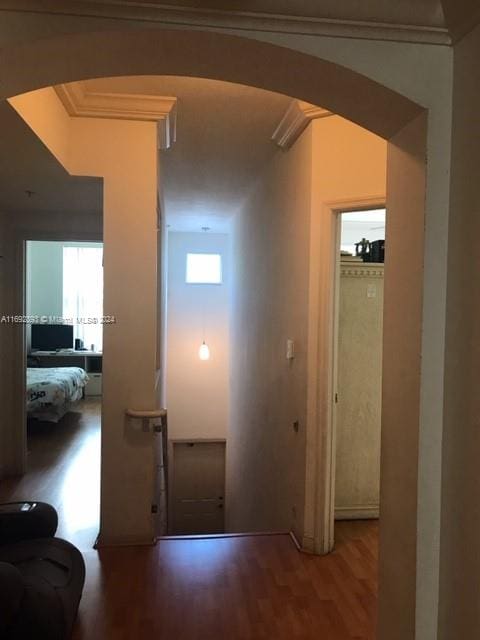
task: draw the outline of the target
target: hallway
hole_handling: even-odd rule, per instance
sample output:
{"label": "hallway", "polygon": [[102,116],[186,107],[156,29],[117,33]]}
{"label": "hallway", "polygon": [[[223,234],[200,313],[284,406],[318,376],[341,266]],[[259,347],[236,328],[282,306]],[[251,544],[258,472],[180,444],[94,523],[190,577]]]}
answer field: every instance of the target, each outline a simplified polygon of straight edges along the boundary
{"label": "hallway", "polygon": [[107,548],[86,552],[87,580],[73,640],[135,640],[139,637],[143,640],[264,640],[373,640],[376,614],[377,521],[337,523],[337,548],[330,556],[320,557],[299,553],[288,535],[267,535],[195,540],[160,540],[156,547]]}
{"label": "hallway", "polygon": [[377,601],[378,521],[336,522],[336,550],[328,556],[322,557],[299,553],[288,535],[260,535],[191,540],[160,540],[156,546],[104,548],[97,552],[92,549],[98,530],[100,430],[100,402],[88,398],[81,403],[82,412],[68,413],[59,425],[34,424],[29,433],[28,473],[22,478],[1,482],[0,501],[36,499],[53,503],[59,514],[58,536],[68,539],[81,549],[87,565],[87,577],[73,640],[170,640],[254,640],[258,639],[287,640],[373,640]]}

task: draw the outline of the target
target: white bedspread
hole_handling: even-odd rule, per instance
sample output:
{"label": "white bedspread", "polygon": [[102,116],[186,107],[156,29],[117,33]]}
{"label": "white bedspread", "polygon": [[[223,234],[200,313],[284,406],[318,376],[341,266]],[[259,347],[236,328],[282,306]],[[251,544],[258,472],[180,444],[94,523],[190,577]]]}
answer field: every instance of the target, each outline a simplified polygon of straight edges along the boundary
{"label": "white bedspread", "polygon": [[48,421],[57,421],[68,411],[71,404],[81,399],[88,377],[85,371],[78,367],[58,367],[54,368],[27,368],[27,411],[29,416]]}

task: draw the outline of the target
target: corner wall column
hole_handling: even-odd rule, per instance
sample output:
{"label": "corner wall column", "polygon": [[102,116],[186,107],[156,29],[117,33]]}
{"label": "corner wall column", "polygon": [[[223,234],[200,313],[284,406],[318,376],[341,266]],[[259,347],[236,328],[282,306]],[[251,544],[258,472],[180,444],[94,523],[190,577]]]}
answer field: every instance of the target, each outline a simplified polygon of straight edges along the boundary
{"label": "corner wall column", "polygon": [[158,406],[156,383],[157,299],[157,197],[158,155],[156,123],[75,118],[71,124],[70,167],[73,173],[104,176],[104,315],[113,317],[114,323],[104,325],[101,496],[101,519],[100,544],[151,542],[154,534],[151,513],[154,467],[152,434],[137,431],[124,415],[127,408],[152,409]]}

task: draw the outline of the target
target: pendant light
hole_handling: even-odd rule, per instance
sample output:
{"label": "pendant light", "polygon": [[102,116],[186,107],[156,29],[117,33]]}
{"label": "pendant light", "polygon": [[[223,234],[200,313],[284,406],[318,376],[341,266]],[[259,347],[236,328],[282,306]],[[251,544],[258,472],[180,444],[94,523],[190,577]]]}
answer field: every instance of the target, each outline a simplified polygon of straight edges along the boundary
{"label": "pendant light", "polygon": [[208,345],[203,341],[198,351],[199,359],[203,361],[209,360],[210,356],[210,351]]}
{"label": "pendant light", "polygon": [[[205,333],[205,309],[203,306],[202,311],[202,328],[203,340],[198,352],[199,360],[206,361],[210,359],[210,350],[204,339]],[[201,228],[204,233],[206,233],[211,229],[205,226]]]}

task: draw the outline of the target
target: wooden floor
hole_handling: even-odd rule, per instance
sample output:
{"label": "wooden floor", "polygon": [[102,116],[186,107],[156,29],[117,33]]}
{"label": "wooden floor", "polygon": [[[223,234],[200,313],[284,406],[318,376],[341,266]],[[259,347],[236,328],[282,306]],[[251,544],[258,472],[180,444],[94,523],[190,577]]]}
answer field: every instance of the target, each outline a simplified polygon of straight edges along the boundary
{"label": "wooden floor", "polygon": [[156,547],[112,548],[86,552],[87,581],[73,640],[317,640],[373,640],[375,636],[376,602],[377,525],[374,521],[338,524],[336,551],[329,556],[320,557],[299,553],[288,535],[256,536],[194,540],[160,540]]}
{"label": "wooden floor", "polygon": [[27,461],[27,474],[22,477],[5,480],[0,483],[0,502],[23,500],[44,501],[54,505],[59,515],[59,526],[57,535],[72,542],[83,551],[91,549],[98,534],[99,524],[100,464],[100,418],[101,404],[99,399],[87,398],[77,405],[79,410],[66,414],[57,424],[33,421],[29,425],[27,443],[28,452]]}
{"label": "wooden floor", "polygon": [[0,500],[46,500],[58,508],[60,524],[58,535],[71,541],[82,550],[87,564],[87,578],[73,640],[374,640],[377,596],[377,522],[336,523],[336,550],[328,556],[320,557],[299,553],[288,535],[234,537],[196,540],[162,540],[154,547],[105,548],[97,552],[91,549],[98,530],[99,495],[100,407],[98,401],[87,400],[82,405],[82,413],[69,414],[57,425],[44,425],[31,430],[29,441],[29,473],[22,478],[1,483]]}

